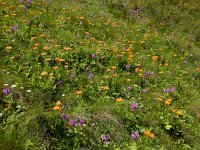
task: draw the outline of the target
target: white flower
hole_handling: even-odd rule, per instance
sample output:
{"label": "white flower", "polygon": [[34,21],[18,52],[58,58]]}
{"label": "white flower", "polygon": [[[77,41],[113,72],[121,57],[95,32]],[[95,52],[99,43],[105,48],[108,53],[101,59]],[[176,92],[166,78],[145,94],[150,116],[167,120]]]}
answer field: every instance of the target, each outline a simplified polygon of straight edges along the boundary
{"label": "white flower", "polygon": [[62,94],[63,98],[65,95],[66,94]]}
{"label": "white flower", "polygon": [[17,87],[16,86],[16,85],[12,85],[11,88]]}
{"label": "white flower", "polygon": [[4,86],[8,86],[10,84],[4,84]]}
{"label": "white flower", "polygon": [[32,90],[27,90],[28,93],[32,92],[30,91]]}
{"label": "white flower", "polygon": [[24,89],[24,87],[20,87],[20,89]]}

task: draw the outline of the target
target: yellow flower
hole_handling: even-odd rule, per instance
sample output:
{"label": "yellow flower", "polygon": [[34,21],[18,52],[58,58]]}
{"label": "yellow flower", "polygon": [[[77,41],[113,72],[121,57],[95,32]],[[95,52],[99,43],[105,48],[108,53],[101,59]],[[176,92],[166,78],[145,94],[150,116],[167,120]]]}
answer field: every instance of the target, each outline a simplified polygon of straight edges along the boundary
{"label": "yellow flower", "polygon": [[59,69],[59,67],[58,66],[54,66],[53,68],[55,71]]}
{"label": "yellow flower", "polygon": [[56,103],[57,106],[60,106],[62,104],[60,100],[59,99]]}
{"label": "yellow flower", "polygon": [[103,89],[103,90],[107,90],[105,91],[109,90],[109,87],[108,86],[104,86]]}
{"label": "yellow flower", "polygon": [[65,62],[65,61],[66,60],[62,59],[57,60],[62,63]]}
{"label": "yellow flower", "polygon": [[108,74],[107,76],[106,74],[105,79],[109,78]]}
{"label": "yellow flower", "polygon": [[40,74],[43,76],[48,76],[48,72],[46,71],[44,71]]}
{"label": "yellow flower", "polygon": [[122,102],[124,100],[120,97],[115,100],[118,102]]}
{"label": "yellow flower", "polygon": [[7,46],[6,49],[6,51],[9,51],[13,48],[11,46]]}
{"label": "yellow flower", "polygon": [[49,51],[49,47],[45,46],[44,45],[43,50],[47,51],[48,49]]}
{"label": "yellow flower", "polygon": [[183,112],[179,110],[174,113],[179,116],[184,114],[183,113]]}
{"label": "yellow flower", "polygon": [[161,97],[157,97],[156,100],[161,101],[163,101]]}

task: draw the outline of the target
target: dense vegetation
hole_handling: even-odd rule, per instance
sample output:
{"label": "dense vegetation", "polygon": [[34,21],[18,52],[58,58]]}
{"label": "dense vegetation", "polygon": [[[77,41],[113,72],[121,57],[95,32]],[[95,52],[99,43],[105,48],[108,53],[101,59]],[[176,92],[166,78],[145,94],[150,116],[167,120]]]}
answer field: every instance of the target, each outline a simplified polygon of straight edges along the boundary
{"label": "dense vegetation", "polygon": [[198,150],[200,143],[200,83],[200,53],[199,49],[200,29],[200,5],[197,0],[175,0],[151,0],[147,2],[143,0],[58,0],[54,1],[48,0],[22,0],[16,1],[9,0],[0,2],[0,85],[1,92],[0,97],[0,149],[5,150],[36,149],[40,150],[51,149],[99,149],[164,150]]}

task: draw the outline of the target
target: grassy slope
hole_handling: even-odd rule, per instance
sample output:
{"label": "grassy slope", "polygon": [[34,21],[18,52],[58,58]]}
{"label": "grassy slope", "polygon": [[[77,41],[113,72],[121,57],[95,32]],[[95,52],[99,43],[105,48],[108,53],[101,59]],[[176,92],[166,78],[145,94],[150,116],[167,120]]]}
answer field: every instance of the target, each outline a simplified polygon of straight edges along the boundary
{"label": "grassy slope", "polygon": [[[1,54],[1,90],[6,82],[10,85],[18,83],[9,96],[1,95],[1,149],[24,149],[28,148],[43,149],[66,149],[70,147],[81,147],[85,149],[103,149],[100,139],[101,135],[109,131],[111,135],[110,149],[117,147],[123,149],[137,145],[138,149],[198,149],[199,141],[199,107],[199,74],[196,70],[199,62],[199,54],[197,45],[186,39],[179,38],[181,34],[171,41],[172,34],[168,34],[168,30],[163,30],[159,27],[151,28],[152,20],[146,22],[137,16],[134,23],[123,18],[124,12],[119,9],[108,7],[106,3],[102,6],[100,2],[94,2],[88,1],[74,1],[70,2],[57,1],[52,4],[35,4],[26,7],[33,13],[25,12],[17,3],[8,0],[8,4],[1,4]],[[78,127],[74,128],[68,127],[68,121],[62,121],[60,117],[61,113],[66,113],[71,118],[76,119],[80,117],[86,119],[86,125],[83,129]],[[132,130],[140,130],[140,139],[135,143],[129,135]],[[51,110],[57,101],[62,100],[62,110],[56,111]],[[151,130],[156,136],[152,139],[147,137],[143,134],[143,130]],[[11,25],[19,25],[18,33],[6,32]],[[131,111],[130,105],[133,101],[139,103],[139,109],[135,112]],[[177,87],[176,93],[163,93],[164,88]],[[172,98],[172,103],[169,107],[164,104],[165,100]],[[5,14],[17,13],[17,17],[6,18]],[[182,115],[178,116],[171,109],[182,111]],[[43,70],[54,75],[41,76]],[[56,58],[65,59],[65,64],[54,60]],[[154,72],[148,77],[142,77],[148,71]],[[115,102],[118,97],[122,97],[124,101],[120,103]],[[91,71],[94,75],[93,79],[88,79],[88,75]],[[14,47],[10,52],[5,51],[7,46]],[[76,95],[75,90],[81,90],[83,95]],[[107,91],[102,90],[107,84],[111,88]],[[94,59],[90,57],[94,52],[98,56]],[[153,61],[152,56],[158,56],[159,60]],[[156,97],[161,97],[163,102],[156,101]],[[149,89],[148,93],[143,93],[143,89]],[[132,91],[127,91],[128,86],[132,87]],[[50,50],[42,50],[46,45]],[[135,68],[140,68],[139,72],[134,72]],[[11,5],[15,7],[12,9],[6,9]],[[45,38],[41,38],[40,34],[45,34]],[[92,70],[85,70],[89,65]],[[63,50],[67,47],[73,50]],[[130,69],[125,68],[129,63]],[[38,37],[31,41],[31,37]],[[166,125],[170,126],[170,129],[166,129]],[[54,71],[55,66],[60,68]],[[35,46],[37,42],[41,46]],[[39,50],[33,50],[34,46]],[[117,76],[113,77],[113,71]],[[41,15],[41,8],[44,9]],[[184,60],[188,61],[184,65]],[[58,81],[63,81],[59,85]],[[31,93],[26,92],[31,89]],[[192,51],[193,56],[189,55]]]}

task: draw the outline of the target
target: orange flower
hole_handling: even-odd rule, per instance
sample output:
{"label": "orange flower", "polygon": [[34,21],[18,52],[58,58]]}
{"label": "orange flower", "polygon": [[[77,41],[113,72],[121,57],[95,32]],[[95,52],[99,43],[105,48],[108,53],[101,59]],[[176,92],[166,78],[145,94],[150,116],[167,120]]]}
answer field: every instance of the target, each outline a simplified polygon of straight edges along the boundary
{"label": "orange flower", "polygon": [[122,102],[124,100],[120,97],[115,100],[118,102]]}
{"label": "orange flower", "polygon": [[105,91],[109,90],[109,87],[108,86],[104,86],[103,89],[103,90],[107,90]]}
{"label": "orange flower", "polygon": [[112,74],[113,77],[115,77],[119,75],[115,73],[116,74]]}
{"label": "orange flower", "polygon": [[170,105],[172,101],[172,99],[167,99],[165,102],[166,105]]}
{"label": "orange flower", "polygon": [[135,72],[139,72],[139,68],[135,68]]}
{"label": "orange flower", "polygon": [[41,35],[39,36],[43,38],[47,36],[45,34],[41,34]]}
{"label": "orange flower", "polygon": [[82,94],[82,91],[78,90],[74,92],[78,95]]}
{"label": "orange flower", "polygon": [[152,59],[154,60],[158,60],[158,56],[153,56]]}
{"label": "orange flower", "polygon": [[116,66],[112,66],[112,69],[116,69],[117,67]]}
{"label": "orange flower", "polygon": [[56,105],[51,109],[54,110],[60,110],[61,107],[57,105]]}
{"label": "orange flower", "polygon": [[150,132],[152,131],[145,130],[144,133],[144,135],[148,136],[146,137],[154,138],[155,136],[155,134],[153,133]]}

